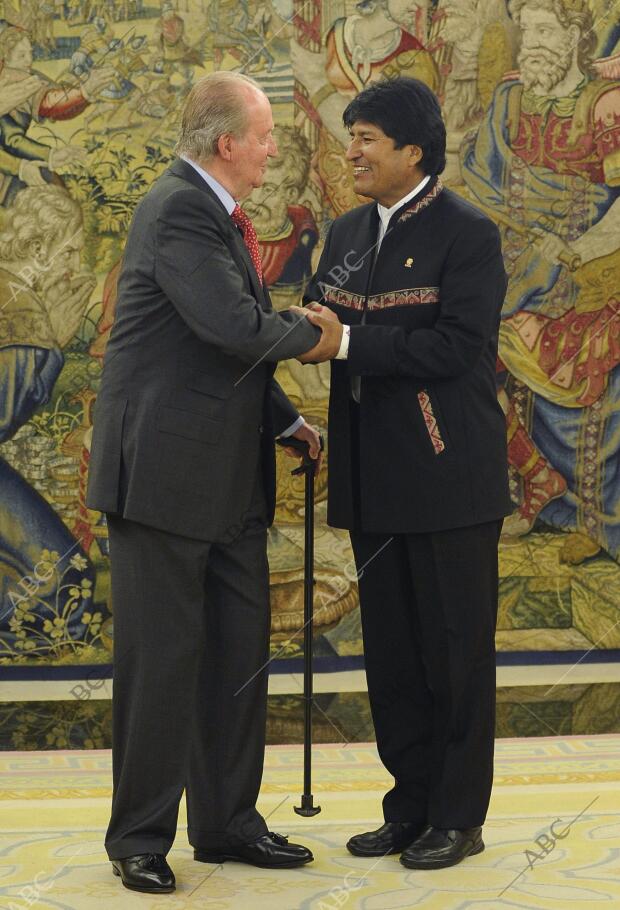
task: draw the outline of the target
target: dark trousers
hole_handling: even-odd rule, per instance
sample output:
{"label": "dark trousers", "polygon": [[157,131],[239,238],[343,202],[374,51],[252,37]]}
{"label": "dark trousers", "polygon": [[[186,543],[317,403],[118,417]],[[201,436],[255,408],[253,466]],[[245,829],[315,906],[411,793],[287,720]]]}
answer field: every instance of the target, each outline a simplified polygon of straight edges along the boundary
{"label": "dark trousers", "polygon": [[395,786],[384,797],[383,805],[385,821],[421,821],[440,828],[468,828],[483,825],[492,788],[495,706],[495,659],[494,636],[497,607],[497,546],[501,521],[434,533],[389,536],[351,532],[351,539],[357,567],[368,689],[379,754],[387,770],[395,777]]}
{"label": "dark trousers", "polygon": [[[385,535],[351,531],[351,540],[357,568],[368,690],[379,755],[396,783],[383,799],[384,820],[427,823],[439,828],[463,829],[483,825],[492,789],[495,713],[495,635],[498,593],[498,544],[502,520],[426,534]],[[360,528],[359,464],[354,456],[353,473],[357,523]],[[358,407],[352,404],[352,440],[357,453]]]}
{"label": "dark trousers", "polygon": [[113,711],[113,803],[105,844],[110,859],[148,852],[167,854],[174,840],[181,794],[186,790],[189,842],[195,847],[207,849],[253,841],[268,830],[255,807],[262,776],[265,738],[270,620],[264,498],[261,492],[235,541],[225,545],[185,538],[108,515],[115,636]]}

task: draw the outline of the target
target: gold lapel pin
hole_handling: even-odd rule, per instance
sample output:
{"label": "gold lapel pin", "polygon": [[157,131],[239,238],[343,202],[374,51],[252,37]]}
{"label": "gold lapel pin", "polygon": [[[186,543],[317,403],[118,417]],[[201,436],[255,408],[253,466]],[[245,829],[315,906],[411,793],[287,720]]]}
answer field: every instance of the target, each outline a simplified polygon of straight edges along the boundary
{"label": "gold lapel pin", "polygon": [[413,266],[413,262],[414,262],[413,258],[410,257],[406,259],[404,265],[406,266],[404,267],[410,268]]}

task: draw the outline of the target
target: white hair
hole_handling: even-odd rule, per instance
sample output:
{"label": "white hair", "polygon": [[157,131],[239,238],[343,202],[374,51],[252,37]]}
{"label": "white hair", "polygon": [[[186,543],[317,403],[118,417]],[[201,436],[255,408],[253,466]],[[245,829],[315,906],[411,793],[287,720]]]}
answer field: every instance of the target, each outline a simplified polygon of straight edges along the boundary
{"label": "white hair", "polygon": [[195,160],[208,160],[216,154],[218,139],[226,133],[241,138],[248,128],[248,117],[245,99],[247,88],[263,91],[256,81],[242,74],[228,71],[218,71],[204,77],[195,84],[187,97],[182,116],[181,133],[175,147],[175,154],[186,155]]}

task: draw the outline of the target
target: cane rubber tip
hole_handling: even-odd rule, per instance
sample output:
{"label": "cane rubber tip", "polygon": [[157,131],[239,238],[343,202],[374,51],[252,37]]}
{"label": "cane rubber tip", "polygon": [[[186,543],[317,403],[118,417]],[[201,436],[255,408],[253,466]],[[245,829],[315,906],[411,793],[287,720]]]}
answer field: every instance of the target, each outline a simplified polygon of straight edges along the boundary
{"label": "cane rubber tip", "polygon": [[316,815],[321,812],[321,806],[313,806],[313,794],[308,795],[304,794],[301,798],[301,807],[294,807],[294,811],[299,815],[305,817],[311,817]]}

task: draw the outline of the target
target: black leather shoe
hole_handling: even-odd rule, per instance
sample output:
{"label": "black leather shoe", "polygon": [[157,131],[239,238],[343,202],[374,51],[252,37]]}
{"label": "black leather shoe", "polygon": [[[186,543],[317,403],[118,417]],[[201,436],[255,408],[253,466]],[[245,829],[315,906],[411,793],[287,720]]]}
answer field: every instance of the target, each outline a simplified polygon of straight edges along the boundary
{"label": "black leather shoe", "polygon": [[400,852],[413,842],[420,834],[426,826],[419,823],[387,822],[382,826],[373,831],[353,836],[346,844],[348,851],[356,856],[381,856]]}
{"label": "black leather shoe", "polygon": [[214,849],[207,850],[195,849],[194,854],[194,859],[201,862],[216,863],[221,863],[225,861],[236,861],[264,868],[291,868],[303,865],[314,860],[312,852],[302,845],[288,843],[288,839],[284,836],[269,831],[255,841],[232,848]]}
{"label": "black leather shoe", "polygon": [[400,861],[405,867],[412,869],[438,869],[458,864],[468,856],[480,853],[485,849],[481,834],[483,828],[479,827],[464,830],[450,829],[441,829],[430,826],[401,854]]}
{"label": "black leather shoe", "polygon": [[132,890],[151,893],[167,893],[175,890],[175,877],[163,854],[146,853],[119,859],[111,860],[114,875],[120,876],[125,887]]}

